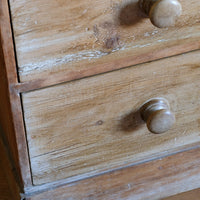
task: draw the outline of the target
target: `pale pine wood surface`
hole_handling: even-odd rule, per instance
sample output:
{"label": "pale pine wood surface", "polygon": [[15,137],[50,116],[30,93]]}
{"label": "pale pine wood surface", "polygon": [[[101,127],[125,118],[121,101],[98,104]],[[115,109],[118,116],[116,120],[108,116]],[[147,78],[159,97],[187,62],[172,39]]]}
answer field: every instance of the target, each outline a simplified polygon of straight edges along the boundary
{"label": "pale pine wood surface", "polygon": [[198,189],[187,192],[182,193],[177,195],[162,199],[163,200],[199,200],[200,198],[200,188]]}
{"label": "pale pine wood surface", "polygon": [[[26,93],[22,94],[25,120],[33,180],[34,184],[39,184],[53,181],[69,177],[70,181],[107,171],[141,161],[146,160],[184,148],[200,141],[199,126],[200,128],[200,87],[199,83],[200,71],[200,51],[186,54],[132,67],[125,69],[97,76]],[[165,97],[169,102],[173,113],[174,111],[176,118],[176,125],[169,131],[160,135],[150,134],[145,125],[140,118],[138,114],[138,110],[145,101],[154,97]]]}
{"label": "pale pine wood surface", "polygon": [[[92,36],[96,38],[98,35],[97,41],[94,48],[98,50],[100,49],[100,53],[106,53],[106,55],[103,54],[102,64],[101,62],[101,58],[96,58],[100,60],[95,63],[91,57],[84,59],[78,64],[79,60],[75,60],[75,63],[61,65],[52,68],[47,74],[42,67],[42,74],[37,64],[37,61],[40,55],[36,53],[36,49],[28,53],[32,64],[36,62],[37,68],[33,67],[37,75],[33,76],[35,73],[29,76],[27,85],[25,84],[18,84],[17,76],[15,68],[15,60],[12,41],[12,36],[10,28],[10,22],[7,4],[8,0],[2,0],[0,7],[1,18],[0,22],[1,44],[3,47],[1,50],[1,66],[5,66],[5,68],[1,68],[0,72],[1,74],[1,83],[6,83],[0,85],[1,94],[5,94],[2,99],[0,109],[1,107],[6,117],[0,119],[3,121],[7,136],[11,140],[8,140],[11,145],[12,152],[17,165],[19,160],[19,166],[22,172],[22,183],[25,187],[28,185],[30,190],[37,190],[31,186],[31,182],[28,155],[26,147],[26,141],[23,126],[22,113],[19,95],[20,91],[26,91],[35,89],[61,82],[99,73],[115,69],[142,62],[172,55],[182,52],[184,52],[199,48],[200,45],[198,31],[199,29],[198,12],[188,12],[189,9],[194,10],[198,10],[198,1],[190,1],[191,5],[187,4],[186,8],[187,12],[183,21],[179,21],[176,27],[169,30],[159,30],[155,29],[151,26],[148,30],[150,32],[143,32],[146,37],[150,37],[150,46],[145,46],[148,39],[140,40],[138,43],[139,34],[139,30],[136,30],[136,38],[133,37],[137,50],[130,52],[131,47],[130,47],[133,42],[131,39],[131,35],[129,30],[127,36],[122,30],[122,36],[118,37],[118,35],[112,35],[109,28],[105,29],[105,30],[109,30],[108,37],[104,38],[104,29],[101,25],[101,18],[89,27],[86,27],[85,31],[89,31]],[[28,9],[32,9],[30,5],[26,7],[25,1],[18,1],[10,0],[10,2],[13,6],[15,2],[22,7],[15,11],[19,17],[12,16],[18,23],[23,22],[19,25],[24,31],[27,27],[23,20],[32,23],[35,16],[39,20],[36,10],[32,10],[31,18],[27,18],[24,16],[30,16]],[[40,52],[44,52],[41,63],[53,55],[59,55],[52,50],[49,57],[45,54],[49,44],[40,50]],[[36,44],[47,44],[44,40],[40,40],[41,35],[38,35],[38,42],[30,37],[24,38],[24,42],[29,40]],[[76,53],[82,51],[81,46],[85,46],[80,42],[80,50],[78,47],[78,43],[68,48],[66,52],[70,52],[74,47]],[[46,4],[43,0],[44,7],[49,8],[47,4],[54,8],[55,1],[49,5],[49,0]],[[32,1],[34,5],[38,3],[38,8],[42,9],[40,1]],[[22,63],[23,61],[22,57],[24,56],[24,61],[29,58],[22,51],[21,58]],[[124,47],[123,44],[129,44],[128,49],[121,53]],[[34,45],[32,46],[27,43],[22,47],[30,48],[34,48]],[[56,42],[55,40],[51,46],[52,48],[57,49]],[[37,26],[38,30],[45,27],[44,19],[44,24]],[[161,44],[156,46],[152,49],[153,42]],[[63,51],[57,61],[64,55],[67,55]],[[48,15],[44,8],[43,12],[47,17],[52,15]],[[147,19],[142,19],[143,23],[148,24]],[[62,166],[60,166],[57,172],[62,172]],[[134,29],[130,27],[126,25],[126,29]],[[59,41],[58,46],[64,48]],[[63,73],[68,66],[70,69]],[[175,35],[176,35],[173,41],[170,39]],[[98,121],[98,124],[101,125],[102,121]],[[56,18],[57,12],[54,16],[53,20]],[[34,56],[37,60],[31,60]],[[113,61],[119,56],[119,60]],[[64,5],[66,1],[60,2]],[[90,46],[94,43],[92,39]],[[70,41],[69,43],[65,43],[65,45],[71,44]],[[20,17],[21,9],[23,13]],[[33,21],[36,25],[38,21]],[[80,29],[76,27],[78,33]],[[61,30],[65,35],[65,30]],[[100,30],[100,34],[95,34]],[[49,27],[51,30],[54,25]],[[9,118],[12,114],[13,119]],[[162,35],[168,35],[167,38]],[[29,82],[29,80],[34,80],[33,82]],[[9,103],[9,98],[11,99],[11,103]],[[61,22],[59,19],[56,23]],[[83,2],[79,2],[78,6]],[[107,28],[107,20],[105,24]],[[57,29],[59,33],[61,29]],[[46,37],[46,32],[43,33]],[[34,36],[35,34],[34,29],[33,34]],[[20,52],[18,48],[17,53]],[[20,156],[18,158],[18,151]],[[63,11],[62,14],[67,12]],[[75,10],[70,13],[76,12]],[[38,13],[41,13],[39,9]],[[50,36],[52,33],[50,30]],[[72,38],[72,44],[74,41]],[[80,65],[81,62],[84,65]],[[91,12],[96,12],[96,10]],[[60,39],[63,40],[64,37]],[[18,144],[16,148],[16,143]],[[104,5],[102,5],[103,9]],[[52,12],[54,12],[52,8]],[[31,31],[29,30],[31,35]]]}
{"label": "pale pine wood surface", "polygon": [[[78,200],[82,199],[87,200],[153,200],[159,200],[163,198],[183,192],[198,188],[200,187],[200,172],[199,168],[200,162],[200,149],[196,149],[160,159],[139,165],[119,170],[99,176],[98,176],[62,186],[53,190],[46,191],[26,199],[29,200],[53,200],[57,199],[62,200]],[[199,200],[198,198],[194,199],[187,198],[183,199],[179,198],[178,200]]]}
{"label": "pale pine wood surface", "polygon": [[46,86],[57,83],[104,72],[167,56],[200,48],[200,25],[199,20],[200,0],[180,0],[183,8],[183,13],[175,27],[164,29],[155,28],[148,19],[139,11],[137,0],[118,0],[114,1],[110,0],[105,0],[101,1],[97,0],[66,0],[10,0],[11,9],[14,32],[17,53],[19,76],[21,82],[32,81],[38,86],[38,82]]}

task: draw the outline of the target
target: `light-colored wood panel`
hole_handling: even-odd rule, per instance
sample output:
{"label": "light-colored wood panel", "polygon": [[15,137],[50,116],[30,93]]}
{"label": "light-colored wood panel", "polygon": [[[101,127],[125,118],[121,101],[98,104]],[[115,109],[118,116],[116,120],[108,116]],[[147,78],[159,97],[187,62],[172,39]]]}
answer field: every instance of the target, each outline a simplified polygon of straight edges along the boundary
{"label": "light-colored wood panel", "polygon": [[200,188],[198,188],[198,189],[186,192],[173,196],[163,199],[161,200],[199,200],[200,196]]}
{"label": "light-colored wood panel", "polygon": [[8,4],[8,0],[2,0],[0,4],[0,96],[0,125],[3,131],[2,135],[7,142],[9,150],[11,154],[12,159],[12,164],[16,169],[20,187],[22,192],[24,187],[32,185],[27,146],[24,128],[23,117],[21,107],[21,101],[19,93],[13,88],[18,82],[16,68],[15,54],[14,51],[12,33],[10,21],[10,16]]}
{"label": "light-colored wood panel", "polygon": [[115,1],[109,0],[100,1],[96,0],[73,0],[50,0],[10,0],[11,9],[17,53],[19,72],[21,82],[40,80],[41,83],[46,83],[46,86],[66,80],[70,80],[108,71],[124,67],[158,58],[192,50],[200,47],[200,27],[199,18],[200,2],[197,0],[180,0],[183,8],[183,13],[175,27],[163,29],[155,28],[139,9],[137,0],[119,0]]}
{"label": "light-colored wood panel", "polygon": [[[69,199],[78,200],[80,199],[89,200],[93,199],[98,200],[145,200],[156,200],[200,187],[200,172],[199,168],[200,164],[200,149],[196,149],[164,158],[139,165],[119,170],[100,176],[87,179],[60,187],[52,189],[28,198],[26,200],[52,200],[56,199],[63,200]],[[189,198],[186,200],[197,200],[200,198]],[[180,198],[176,200],[181,200],[185,199]]]}
{"label": "light-colored wood panel", "polygon": [[[29,150],[34,184],[39,184],[70,177],[70,181],[96,174],[116,168],[152,158],[161,155],[169,153],[200,141],[200,87],[199,83],[200,71],[200,51],[195,52],[136,66],[121,70],[60,85],[22,94]],[[154,97],[163,97],[168,100],[176,117],[176,123],[174,127],[166,133],[158,135],[150,134],[145,125],[139,117],[138,110],[145,101]]]}

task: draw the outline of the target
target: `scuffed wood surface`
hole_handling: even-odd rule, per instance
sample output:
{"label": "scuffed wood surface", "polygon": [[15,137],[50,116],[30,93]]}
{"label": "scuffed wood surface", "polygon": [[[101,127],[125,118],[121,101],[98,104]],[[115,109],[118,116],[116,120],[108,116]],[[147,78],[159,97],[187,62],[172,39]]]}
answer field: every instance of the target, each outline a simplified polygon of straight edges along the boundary
{"label": "scuffed wood surface", "polygon": [[187,192],[186,192],[173,196],[163,199],[161,200],[199,200],[200,198],[200,188],[195,190],[194,190]]}
{"label": "scuffed wood surface", "polygon": [[[41,193],[26,199],[29,200],[53,200],[57,199],[62,200],[77,200],[81,199],[88,200],[134,200],[156,200],[200,187],[200,149],[196,149],[157,160],[139,165],[127,168],[92,178],[70,184]],[[196,199],[190,198],[186,200],[198,200]],[[178,200],[183,200],[179,198]]]}
{"label": "scuffed wood surface", "polygon": [[183,52],[189,51],[200,47],[200,0],[180,0],[183,8],[183,13],[175,27],[167,29],[159,29],[154,27],[151,23],[138,8],[137,0],[118,0],[114,1],[110,0],[72,0],[10,0],[18,63],[20,82],[33,81],[39,88],[38,81],[44,86],[70,80],[105,72],[148,61],[177,54]]}
{"label": "scuffed wood surface", "polygon": [[1,0],[0,5],[0,125],[3,130],[3,135],[8,144],[7,147],[11,153],[12,157],[13,165],[16,167],[20,182],[21,190],[28,185],[31,185],[31,178],[29,162],[27,147],[24,128],[23,117],[21,107],[21,101],[20,96],[14,88],[14,85],[18,83],[17,77],[15,56],[14,51],[12,35],[10,22],[10,18],[8,4],[8,0]]}
{"label": "scuffed wood surface", "polygon": [[[200,72],[200,51],[186,54],[128,68],[121,70],[60,85],[22,94],[27,135],[33,180],[35,185],[62,179],[68,177],[70,181],[96,174],[149,159],[178,150],[183,149],[200,141],[200,86],[199,82]],[[145,101],[154,97],[163,97],[167,99],[171,105],[171,109],[175,114],[177,122],[171,130],[161,135],[150,134],[140,118],[138,112],[138,110]]]}

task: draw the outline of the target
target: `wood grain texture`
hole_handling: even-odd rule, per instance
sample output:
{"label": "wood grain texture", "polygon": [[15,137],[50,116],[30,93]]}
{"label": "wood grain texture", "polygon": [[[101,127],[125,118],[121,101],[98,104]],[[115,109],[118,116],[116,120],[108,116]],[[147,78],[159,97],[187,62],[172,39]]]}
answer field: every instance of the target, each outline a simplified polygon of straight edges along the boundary
{"label": "wood grain texture", "polygon": [[[142,200],[146,199],[151,200],[156,200],[200,187],[200,149],[196,149],[157,160],[139,165],[119,170],[99,176],[70,184],[44,192],[28,198],[26,200],[52,200],[56,199],[63,200],[77,200],[81,199],[88,200],[127,200]],[[190,199],[194,200],[198,199]]]}
{"label": "wood grain texture", "polygon": [[194,190],[182,193],[177,195],[162,199],[163,200],[199,200],[200,196],[200,189],[195,189],[197,190]]}
{"label": "wood grain texture", "polygon": [[0,4],[0,92],[1,96],[0,99],[0,125],[3,129],[3,133],[0,133],[4,138],[7,142],[7,144],[12,156],[13,165],[16,167],[20,186],[21,186],[21,190],[28,185],[31,185],[31,180],[29,162],[27,150],[27,146],[26,141],[24,129],[23,118],[21,107],[21,101],[20,96],[14,88],[14,86],[18,83],[17,76],[15,58],[13,44],[11,28],[10,22],[10,18],[7,0],[2,0]]}
{"label": "wood grain texture", "polygon": [[[44,188],[43,186],[32,186],[31,175],[20,98],[20,92],[23,92],[59,83],[125,67],[131,65],[200,48],[199,33],[199,2],[193,0],[189,3],[184,0],[185,12],[182,19],[175,28],[159,30],[152,27],[149,22],[138,10],[136,2],[122,1],[70,1],[54,0],[50,1],[12,0],[2,0],[0,4],[0,87],[0,122],[3,129],[3,135],[8,143],[19,177],[20,190],[31,191]],[[138,121],[135,128],[126,112],[130,108],[128,104],[122,108],[118,107],[124,102],[123,95],[128,95],[129,102],[134,94],[130,92],[138,80],[142,76],[133,71],[129,76],[127,70],[122,72],[116,72],[116,77],[125,84],[120,85],[116,79],[110,79],[111,83],[107,81],[112,75],[102,75],[98,78],[100,85],[92,78],[51,88],[60,88],[58,92],[63,91],[68,91],[71,97],[63,95],[55,98],[49,92],[53,104],[48,103],[43,111],[48,111],[46,120],[42,119],[46,124],[51,114],[57,114],[55,103],[63,102],[63,108],[73,112],[71,116],[67,113],[67,124],[63,126],[65,114],[58,109],[60,118],[49,121],[50,126],[58,122],[63,127],[69,127],[69,131],[64,131],[68,135],[63,138],[63,128],[54,125],[50,132],[46,127],[42,128],[41,134],[38,140],[38,134],[28,134],[33,163],[34,180],[36,184],[69,177],[69,181],[75,180],[93,175],[120,167],[150,159],[184,148],[197,145],[199,141],[199,133],[196,129],[200,121],[187,121],[182,115],[188,114],[196,119],[200,116],[193,111],[198,111],[198,104],[194,101],[199,98],[198,92],[193,97],[193,93],[189,91],[186,95],[191,95],[192,99],[187,98],[182,105],[188,104],[192,106],[191,110],[186,106],[180,115],[188,122],[183,126],[179,122],[179,132],[175,133],[176,128],[171,136],[159,137],[158,141],[154,142],[155,136],[148,135],[143,124],[137,129]],[[194,91],[198,90],[197,80],[199,61],[195,56],[191,56],[192,61],[182,68],[184,76],[178,71],[172,71],[185,78],[186,82],[185,87],[194,87]],[[8,1],[11,5],[12,15],[19,68],[20,79],[23,83],[18,82],[9,13]],[[138,148],[139,131],[147,138],[142,140]],[[178,88],[183,86],[183,81],[178,78],[175,85]],[[116,100],[117,104],[112,108],[111,103],[107,108],[107,101]],[[151,149],[151,143],[165,152],[154,152],[154,147]],[[88,89],[88,93],[83,93],[77,86],[84,84],[83,92]],[[48,131],[49,140],[46,141],[43,130]],[[41,166],[42,177],[37,171],[38,162]],[[168,78],[167,84],[162,83],[159,87],[165,87],[173,78]],[[136,108],[142,102],[136,101],[131,109]],[[183,177],[187,180],[195,178],[190,173],[191,177]],[[189,78],[185,76],[186,72],[193,75]],[[170,100],[176,103],[175,98],[171,95]],[[111,92],[118,99],[109,97]],[[41,124],[36,115],[35,122]],[[44,100],[49,102],[49,99],[41,95]],[[37,91],[23,95],[37,94]],[[146,149],[142,147],[142,143],[147,144]],[[89,83],[94,84],[94,88],[87,85]],[[40,146],[41,142],[44,146],[44,152]],[[194,167],[198,164],[190,160]],[[162,72],[159,76],[168,77]],[[90,142],[86,140],[85,136],[89,136]],[[173,74],[167,74],[171,77],[177,77]],[[134,143],[131,135],[134,131]],[[54,186],[58,186],[58,182],[53,182]],[[182,109],[175,104],[174,108]],[[121,79],[120,73],[126,77]],[[142,154],[148,149],[147,155]],[[63,160],[65,156],[70,160]],[[68,106],[68,97],[71,102]],[[86,115],[89,107],[90,113]],[[192,68],[197,74],[192,73]],[[134,80],[132,85],[129,80]],[[93,118],[93,113],[98,114]],[[82,107],[76,107],[81,103]],[[105,113],[105,121],[102,120]],[[97,156],[101,152],[102,157]],[[140,153],[143,156],[140,161]],[[191,183],[190,188],[195,187]],[[190,84],[191,79],[195,82]],[[180,185],[181,190],[185,187]],[[74,159],[76,155],[81,156]],[[115,113],[109,114],[112,110]],[[59,162],[59,165],[52,166]],[[127,82],[123,82],[127,77]],[[132,110],[128,114],[132,115]],[[168,97],[168,93],[164,95]]]}
{"label": "wood grain texture", "polygon": [[[200,87],[199,83],[200,71],[200,51],[186,54],[132,67],[109,73],[51,87],[22,94],[25,120],[33,179],[34,184],[40,184],[57,180],[68,177],[70,181],[75,180],[93,175],[113,169],[146,160],[165,154],[191,146],[200,141]],[[170,104],[172,112],[175,113],[177,121],[173,129],[161,135],[150,134],[138,114],[138,110],[145,101],[155,97],[162,97],[168,100]]]}
{"label": "wood grain texture", "polygon": [[21,82],[25,82],[30,81],[38,86],[39,83],[45,86],[109,71],[144,62],[196,49],[200,48],[200,27],[199,18],[200,2],[197,0],[180,0],[183,8],[183,13],[175,27],[167,29],[159,29],[155,28],[139,9],[137,0],[119,0],[115,1],[109,0],[86,0],[82,1],[76,0],[73,1],[69,0],[10,0],[17,54],[19,75]]}

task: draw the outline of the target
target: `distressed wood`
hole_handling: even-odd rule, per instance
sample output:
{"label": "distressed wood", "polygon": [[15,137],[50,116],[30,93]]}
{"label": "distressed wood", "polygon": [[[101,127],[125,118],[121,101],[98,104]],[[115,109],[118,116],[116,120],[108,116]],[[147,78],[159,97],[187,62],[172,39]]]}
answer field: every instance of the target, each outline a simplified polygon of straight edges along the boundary
{"label": "distressed wood", "polygon": [[[27,136],[32,171],[33,181],[35,185],[54,181],[68,177],[71,181],[86,177],[149,159],[185,148],[194,145],[200,141],[200,86],[199,82],[200,72],[200,51],[186,54],[132,67],[125,69],[101,75],[67,83],[26,93],[22,95]],[[138,115],[138,111],[144,102],[155,97],[162,97],[168,100],[171,107],[171,111],[176,115],[176,124],[171,130],[163,134],[157,135],[149,133],[145,125]]]}
{"label": "distressed wood", "polygon": [[[172,48],[168,48],[158,49],[153,52],[150,52],[144,56],[142,53],[141,56],[132,57],[131,59],[127,58],[126,58],[120,62],[124,63],[127,63],[128,66],[131,61],[136,62],[133,64],[144,62],[146,62],[150,60],[155,60],[164,57],[166,57],[166,55],[171,56],[173,56],[175,53],[178,54],[182,52],[186,52],[192,49],[198,49],[200,48],[200,44],[198,41],[194,41],[194,42],[189,44],[185,43],[183,43],[185,42],[185,40],[181,41],[183,44],[180,44]],[[73,80],[79,79],[83,77],[87,77],[93,75],[94,75],[93,71],[85,71],[84,73],[78,74],[74,74],[68,77],[56,76],[51,76],[46,79],[42,79],[42,78],[38,80],[21,83],[16,84],[15,86],[16,92],[17,90],[20,94],[21,93],[42,88],[48,86],[55,85],[55,84]],[[101,73],[103,72],[110,71],[108,67],[109,63],[107,66],[106,64],[102,70],[98,65],[97,65],[93,67],[95,74]],[[117,63],[113,63],[112,66],[112,70],[117,69],[116,64]],[[118,67],[120,68],[120,64]]]}
{"label": "distressed wood", "polygon": [[31,185],[31,179],[27,147],[24,129],[23,119],[21,107],[21,101],[19,93],[13,87],[18,83],[17,76],[15,59],[10,21],[9,11],[8,4],[7,0],[2,0],[0,4],[0,95],[1,93],[0,102],[0,125],[2,128],[1,134],[7,142],[7,144],[12,156],[12,161],[13,166],[17,169],[18,180],[22,191],[25,186]]}
{"label": "distressed wood", "polygon": [[[99,200],[133,200],[141,200],[145,199],[152,200],[157,200],[172,195],[200,187],[200,172],[199,168],[200,164],[200,149],[193,150],[181,153],[161,159],[139,165],[119,170],[99,176],[70,184],[44,192],[28,198],[26,200],[55,200],[53,199],[66,200],[70,199],[77,200],[81,199],[88,200],[92,199]],[[191,199],[192,200],[198,200],[196,199]]]}
{"label": "distressed wood", "polygon": [[[159,30],[153,27],[148,20],[139,11],[135,1],[98,1],[70,1],[54,0],[50,1],[16,0],[2,0],[0,6],[0,112],[0,123],[3,130],[1,134],[10,151],[11,166],[17,168],[16,178],[22,192],[40,191],[54,187],[54,194],[64,198],[73,193],[74,189],[69,184],[65,185],[69,190],[64,191],[58,186],[72,181],[106,172],[132,164],[136,164],[199,145],[199,103],[195,100],[199,99],[199,88],[197,84],[197,76],[199,76],[199,53],[184,55],[179,57],[156,62],[148,66],[153,69],[146,72],[147,64],[107,74],[32,92],[28,91],[59,83],[110,71],[136,64],[189,51],[200,48],[199,1],[181,1],[184,11],[181,19],[174,28]],[[162,136],[151,135],[136,113],[131,113],[139,107],[143,100],[153,96],[157,92],[168,98],[179,118],[175,128]],[[193,155],[194,151],[189,157],[186,155],[180,164],[183,168],[188,161],[187,174],[178,176],[179,186],[175,189],[168,180],[162,184],[172,194],[197,187],[197,178],[199,181],[199,171],[195,171],[199,161],[198,154]],[[34,104],[25,110],[28,124],[46,122],[39,133],[31,135],[28,127],[28,137],[33,171],[34,184],[49,183],[35,187],[32,183],[20,96],[20,92],[29,92],[23,94],[25,99],[36,94],[34,102],[38,101],[38,105]],[[18,81],[8,6],[8,1],[11,6],[17,54],[20,83]],[[30,116],[28,112],[35,107],[42,106],[41,96],[45,105],[41,111],[42,121],[36,115]],[[147,77],[145,85],[155,80],[149,90],[155,87],[155,91],[149,94],[142,85],[142,81]],[[173,64],[174,68],[167,66],[171,73],[159,70],[164,64]],[[56,197],[49,193],[40,194],[42,200],[44,194],[49,199]],[[135,100],[141,89],[144,93],[140,99]],[[130,116],[134,116],[138,121],[133,125]],[[182,181],[192,182],[186,189]],[[119,182],[127,181],[126,176],[118,178]],[[38,164],[41,164],[40,168],[42,175],[37,172]],[[116,172],[102,176],[102,180]],[[178,104],[183,95],[185,102]],[[180,67],[174,62],[186,64]],[[59,102],[63,103],[63,109],[59,108]],[[96,180],[100,176],[83,181]],[[54,88],[60,96],[55,97]],[[60,94],[60,91],[68,92],[70,94]],[[94,181],[92,192],[96,191],[96,195],[100,194],[94,189]],[[162,181],[162,175],[156,178]],[[70,127],[64,131],[62,127]],[[14,184],[9,177],[10,184]],[[175,92],[179,89],[184,92]],[[121,170],[117,172],[126,174]],[[145,166],[141,172],[145,172]],[[114,186],[111,190],[116,191]],[[155,63],[160,63],[160,67]],[[46,93],[40,95],[42,91]],[[66,119],[68,124],[64,124]],[[148,182],[150,187],[152,182]],[[18,189],[14,190],[18,194]],[[187,89],[193,87],[193,90]]]}
{"label": "distressed wood", "polygon": [[163,199],[161,200],[199,200],[200,194],[200,188],[198,189],[186,192],[173,196]]}
{"label": "distressed wood", "polygon": [[200,48],[200,26],[199,19],[200,1],[196,0],[180,0],[183,8],[183,13],[175,27],[167,29],[159,29],[155,28],[139,9],[137,0],[116,0],[118,1],[105,0],[101,1],[97,0],[81,0],[66,0],[10,0],[17,54],[19,75],[21,82],[27,82],[31,81],[32,87],[50,86],[49,85],[105,72],[148,61]]}

